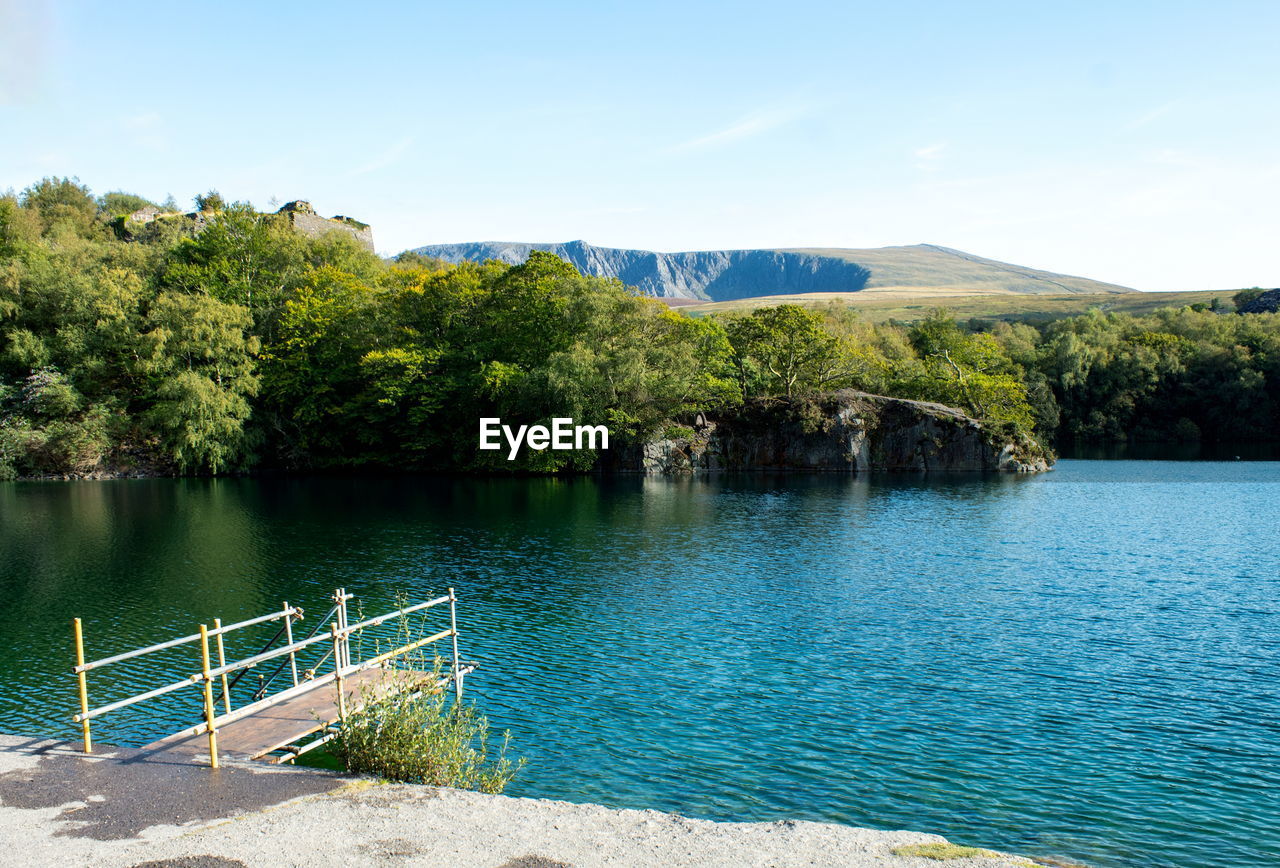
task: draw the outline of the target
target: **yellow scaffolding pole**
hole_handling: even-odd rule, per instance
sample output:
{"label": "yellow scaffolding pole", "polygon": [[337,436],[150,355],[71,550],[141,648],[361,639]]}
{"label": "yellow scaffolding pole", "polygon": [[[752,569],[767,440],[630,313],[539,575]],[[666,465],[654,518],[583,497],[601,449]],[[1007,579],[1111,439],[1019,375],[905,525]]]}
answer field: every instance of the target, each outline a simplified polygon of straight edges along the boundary
{"label": "yellow scaffolding pole", "polygon": [[87,688],[87,673],[82,668],[85,663],[82,623],[80,618],[75,618],[73,622],[74,636],[76,647],[76,660],[83,743],[83,750],[87,754],[92,752],[92,746],[90,722],[87,717],[89,710]]}
{"label": "yellow scaffolding pole", "polygon": [[202,659],[202,668],[204,687],[204,708],[209,748],[211,768],[219,768],[216,732],[209,646],[207,625],[200,624],[200,636]]}

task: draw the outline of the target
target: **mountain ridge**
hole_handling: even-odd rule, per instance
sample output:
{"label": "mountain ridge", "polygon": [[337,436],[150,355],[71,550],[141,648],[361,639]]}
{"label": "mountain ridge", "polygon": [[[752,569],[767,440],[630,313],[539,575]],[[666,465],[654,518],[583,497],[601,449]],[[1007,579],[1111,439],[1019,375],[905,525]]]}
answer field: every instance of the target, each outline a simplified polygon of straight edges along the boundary
{"label": "mountain ridge", "polygon": [[666,253],[635,249],[600,247],[579,240],[561,243],[485,241],[421,246],[410,251],[451,262],[496,260],[510,264],[522,264],[533,250],[549,251],[574,264],[584,274],[616,278],[648,295],[662,298],[727,301],[760,296],[826,292],[852,292],[874,288],[969,290],[976,294],[1085,294],[1134,292],[1131,288],[994,260],[951,248],[929,244],[862,249],[828,248],[757,248]]}

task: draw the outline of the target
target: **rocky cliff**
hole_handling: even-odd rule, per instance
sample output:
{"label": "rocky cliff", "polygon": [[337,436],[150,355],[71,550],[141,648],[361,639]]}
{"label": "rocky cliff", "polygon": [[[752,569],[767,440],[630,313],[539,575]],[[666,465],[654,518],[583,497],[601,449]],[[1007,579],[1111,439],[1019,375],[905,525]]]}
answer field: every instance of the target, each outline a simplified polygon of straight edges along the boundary
{"label": "rocky cliff", "polygon": [[308,201],[299,200],[286,203],[277,213],[286,215],[295,231],[310,238],[320,238],[331,232],[339,232],[349,235],[371,252],[375,249],[372,230],[369,225],[349,217],[338,215],[330,219],[318,215]]}
{"label": "rocky cliff", "polygon": [[825,292],[847,292],[886,287],[959,290],[981,293],[1049,294],[1128,292],[1125,287],[1003,263],[931,244],[861,250],[845,249],[790,249],[729,250],[671,253],[600,247],[581,241],[562,243],[482,242],[423,246],[413,251],[449,262],[497,260],[511,264],[523,264],[532,250],[547,250],[570,262],[584,274],[616,278],[650,296],[722,301],[761,296]]}
{"label": "rocky cliff", "polygon": [[729,300],[769,294],[829,291],[835,286],[850,292],[864,287],[870,273],[857,263],[811,254],[764,250],[718,251],[668,253],[595,247],[580,240],[563,244],[480,243],[427,246],[415,251],[450,262],[497,260],[513,264],[523,263],[532,250],[547,250],[574,264],[583,274],[616,278],[650,296],[710,300]]}
{"label": "rocky cliff", "polygon": [[601,470],[666,475],[732,470],[800,470],[862,473],[877,471],[954,472],[1035,472],[1049,470],[1052,458],[1035,442],[983,424],[955,409],[938,404],[885,397],[847,390],[814,399],[755,401],[727,416],[700,419],[695,427],[669,437],[618,450],[602,464]]}

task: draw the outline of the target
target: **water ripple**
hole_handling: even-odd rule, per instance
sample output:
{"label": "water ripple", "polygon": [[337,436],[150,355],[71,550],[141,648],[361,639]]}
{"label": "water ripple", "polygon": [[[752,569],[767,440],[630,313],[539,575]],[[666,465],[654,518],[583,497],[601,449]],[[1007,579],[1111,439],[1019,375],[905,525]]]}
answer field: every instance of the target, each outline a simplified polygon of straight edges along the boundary
{"label": "water ripple", "polygon": [[[250,617],[289,600],[319,614],[337,584],[359,593],[368,612],[387,608],[401,590],[418,596],[458,587],[465,654],[483,661],[467,690],[531,761],[514,794],[662,809],[721,819],[805,818],[937,832],[968,841],[1106,866],[1280,864],[1273,824],[1280,811],[1280,716],[1277,712],[1280,538],[1254,530],[1274,509],[1280,465],[1068,461],[1044,477],[935,482],[824,476],[703,480],[239,480],[0,485],[0,730],[73,736],[67,619],[83,615],[93,657],[190,630],[202,619]],[[102,721],[100,739],[138,745],[192,720],[200,708],[195,692]],[[190,646],[119,672],[94,673],[94,701],[107,701],[195,667]],[[237,636],[229,654],[251,653],[266,636]]]}

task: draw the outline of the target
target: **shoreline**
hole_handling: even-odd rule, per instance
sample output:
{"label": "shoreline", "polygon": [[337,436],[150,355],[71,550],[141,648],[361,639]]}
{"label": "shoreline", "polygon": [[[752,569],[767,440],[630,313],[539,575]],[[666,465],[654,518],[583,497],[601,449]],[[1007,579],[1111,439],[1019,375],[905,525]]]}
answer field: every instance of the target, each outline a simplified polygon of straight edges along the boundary
{"label": "shoreline", "polygon": [[557,868],[598,865],[736,866],[871,866],[985,868],[1033,868],[1045,862],[990,850],[940,861],[923,853],[966,852],[949,847],[941,836],[911,831],[886,831],[807,821],[740,823],[693,819],[674,814],[384,782],[315,769],[232,762],[216,772],[203,766],[154,762],[135,749],[107,748],[89,757],[76,753],[71,743],[0,735],[0,848],[23,853],[26,865],[154,866],[224,868],[243,866],[383,864],[488,868]]}

